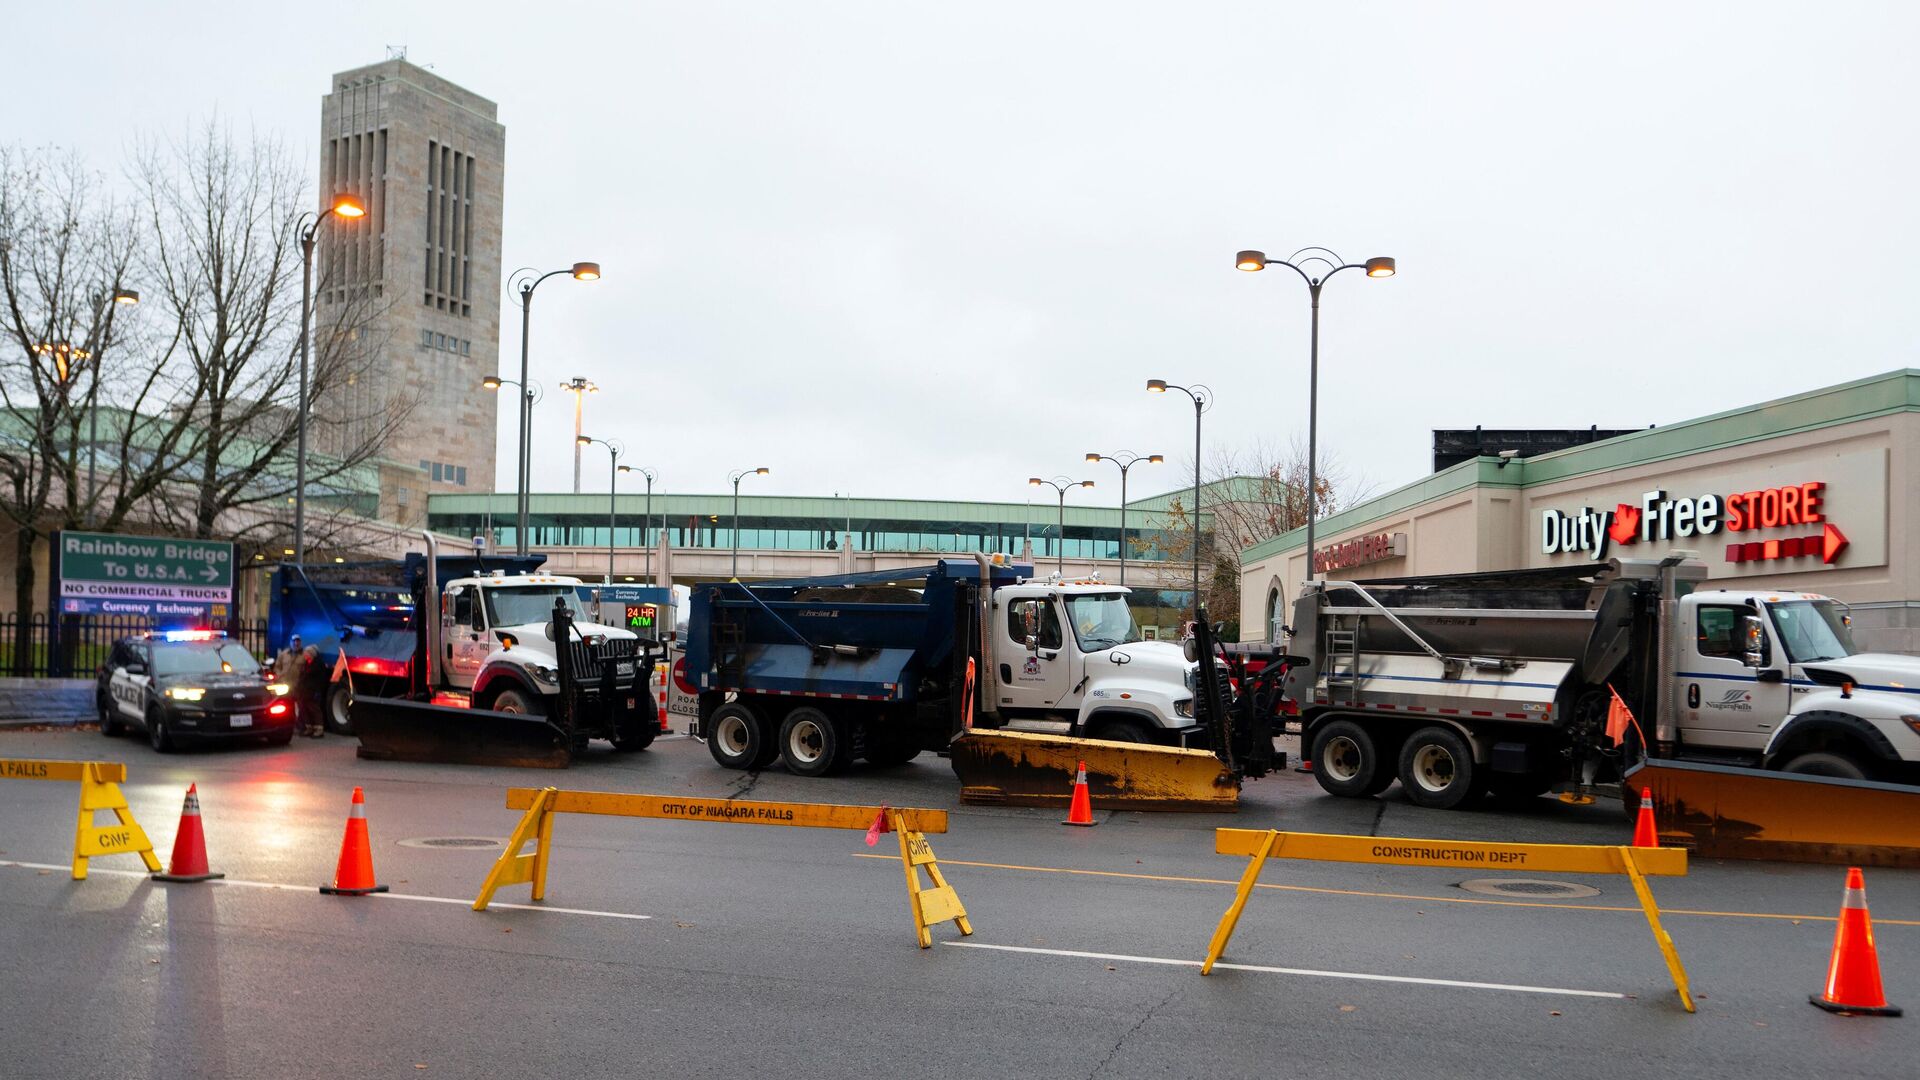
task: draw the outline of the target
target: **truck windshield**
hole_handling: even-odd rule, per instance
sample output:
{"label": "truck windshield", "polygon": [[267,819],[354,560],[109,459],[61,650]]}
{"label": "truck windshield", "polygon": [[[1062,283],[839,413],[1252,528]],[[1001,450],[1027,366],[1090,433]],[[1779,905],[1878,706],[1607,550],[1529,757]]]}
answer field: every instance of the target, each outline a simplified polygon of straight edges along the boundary
{"label": "truck windshield", "polygon": [[563,601],[577,621],[591,621],[572,587],[556,585],[544,587],[524,587],[506,588],[484,587],[482,591],[489,625],[494,627],[536,624],[543,624],[551,618],[556,598]]}
{"label": "truck windshield", "polygon": [[1858,651],[1852,639],[1845,614],[1834,601],[1792,601],[1772,603],[1770,608],[1776,628],[1791,661],[1801,663],[1836,659],[1853,655]]}
{"label": "truck windshield", "polygon": [[1066,600],[1069,616],[1082,652],[1095,652],[1118,645],[1142,640],[1138,627],[1131,615],[1125,593],[1069,596]]}

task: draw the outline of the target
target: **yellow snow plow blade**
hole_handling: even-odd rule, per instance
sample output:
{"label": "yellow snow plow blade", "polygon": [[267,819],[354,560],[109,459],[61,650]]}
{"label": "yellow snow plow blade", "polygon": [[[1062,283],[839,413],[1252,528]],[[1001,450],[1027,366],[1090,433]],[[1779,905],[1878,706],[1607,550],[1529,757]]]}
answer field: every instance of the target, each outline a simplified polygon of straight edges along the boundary
{"label": "yellow snow plow blade", "polygon": [[1217,757],[1206,751],[1031,733],[972,730],[954,739],[950,746],[951,763],[962,785],[961,802],[968,804],[1067,808],[1079,762],[1085,761],[1091,803],[1095,809],[1206,812],[1232,812],[1238,809],[1239,784]]}
{"label": "yellow snow plow blade", "polygon": [[1630,770],[1623,786],[1632,805],[1642,788],[1650,789],[1661,843],[1690,847],[1701,856],[1912,868],[1920,868],[1920,787],[1832,778],[1690,762],[1650,760]]}

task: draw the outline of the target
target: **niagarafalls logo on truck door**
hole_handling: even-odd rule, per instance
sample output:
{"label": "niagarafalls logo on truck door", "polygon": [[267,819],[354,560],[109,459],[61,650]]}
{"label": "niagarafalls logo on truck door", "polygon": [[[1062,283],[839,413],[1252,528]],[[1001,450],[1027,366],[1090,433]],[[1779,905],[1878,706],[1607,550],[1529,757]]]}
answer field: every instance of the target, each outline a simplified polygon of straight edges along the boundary
{"label": "niagarafalls logo on truck door", "polygon": [[1668,543],[1700,537],[1822,525],[1821,534],[1727,544],[1726,560],[1736,562],[1817,556],[1830,566],[1849,542],[1843,533],[1824,518],[1825,482],[1810,483],[1719,495],[1671,498],[1661,488],[1644,493],[1638,505],[1621,503],[1610,509],[1583,508],[1577,515],[1553,509],[1542,511],[1542,554],[1583,553],[1596,561],[1607,559],[1613,547]]}

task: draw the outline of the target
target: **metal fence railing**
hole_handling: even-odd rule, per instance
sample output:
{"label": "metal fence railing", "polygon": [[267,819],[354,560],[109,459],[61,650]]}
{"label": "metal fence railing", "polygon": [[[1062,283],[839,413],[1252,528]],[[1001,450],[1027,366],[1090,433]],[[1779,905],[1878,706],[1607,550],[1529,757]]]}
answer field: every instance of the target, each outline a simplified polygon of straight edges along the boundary
{"label": "metal fence railing", "polygon": [[[155,628],[152,620],[141,616],[117,615],[49,615],[42,613],[24,619],[16,614],[0,614],[0,676],[25,677],[87,677],[93,675],[105,661],[114,644],[123,638],[147,633]],[[222,628],[255,655],[264,655],[267,645],[267,629],[265,621],[230,621]]]}

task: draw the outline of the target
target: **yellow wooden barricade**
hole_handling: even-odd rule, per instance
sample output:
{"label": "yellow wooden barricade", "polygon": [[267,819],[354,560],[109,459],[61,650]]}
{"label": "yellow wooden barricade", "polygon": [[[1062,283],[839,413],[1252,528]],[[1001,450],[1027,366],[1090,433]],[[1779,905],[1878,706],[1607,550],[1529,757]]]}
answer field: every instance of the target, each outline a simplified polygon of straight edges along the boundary
{"label": "yellow wooden barricade", "polygon": [[[940,810],[823,804],[713,800],[621,793],[566,791],[550,788],[514,788],[507,791],[506,808],[526,811],[485,881],[472,909],[484,911],[500,887],[528,883],[533,901],[544,900],[554,816],[564,812],[672,820],[856,830],[868,831],[879,821],[897,835],[918,944],[922,949],[932,947],[931,926],[951,920],[963,935],[971,935],[972,928],[960,899],[941,871],[925,835],[947,832],[947,813]],[[931,884],[923,884],[919,868],[924,868]],[[532,852],[521,850],[532,842]]]}
{"label": "yellow wooden barricade", "polygon": [[[0,759],[0,780],[20,779],[79,782],[80,788],[72,870],[73,880],[86,880],[89,858],[118,854],[138,854],[150,872],[158,873],[162,868],[145,833],[134,818],[118,785],[127,777],[124,763],[12,759]],[[105,826],[94,825],[94,812],[111,809],[117,823]]]}
{"label": "yellow wooden barricade", "polygon": [[1623,874],[1630,880],[1685,1010],[1695,1012],[1687,976],[1670,938],[1660,923],[1658,910],[1645,877],[1686,875],[1688,854],[1684,849],[1576,845],[1520,844],[1375,837],[1220,828],[1216,830],[1216,853],[1251,857],[1234,899],[1215,930],[1200,972],[1208,975],[1226,947],[1267,858],[1420,866],[1461,867],[1555,873]]}

